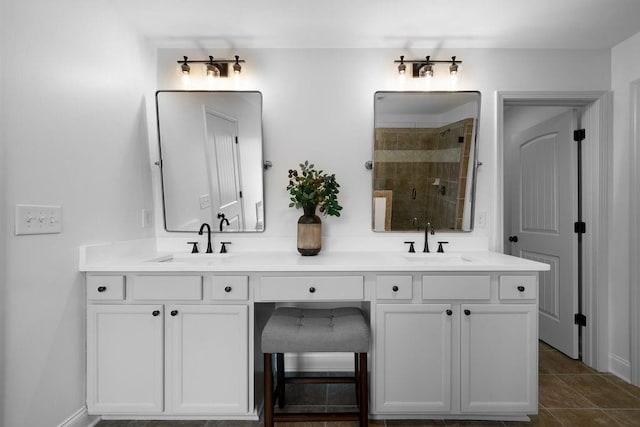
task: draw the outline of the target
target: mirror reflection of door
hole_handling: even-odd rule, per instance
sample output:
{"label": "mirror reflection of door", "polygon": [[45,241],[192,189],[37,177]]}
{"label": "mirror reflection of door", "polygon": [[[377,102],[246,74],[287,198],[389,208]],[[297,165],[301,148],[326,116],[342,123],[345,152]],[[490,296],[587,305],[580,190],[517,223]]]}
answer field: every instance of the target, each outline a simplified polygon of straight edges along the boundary
{"label": "mirror reflection of door", "polygon": [[[223,231],[243,230],[244,219],[237,136],[237,123],[235,119],[210,109],[204,106],[205,126],[205,147],[212,215],[211,224],[221,224]],[[219,219],[219,215],[224,215],[228,223]]]}
{"label": "mirror reflection of door", "polygon": [[506,224],[505,233],[508,237],[505,252],[521,257],[549,264],[552,269],[541,273],[539,283],[539,333],[540,339],[573,358],[579,358],[579,336],[578,326],[574,324],[574,313],[578,313],[578,298],[577,261],[578,257],[577,236],[574,232],[573,224],[577,217],[577,164],[576,145],[572,137],[572,131],[577,128],[576,111],[570,110],[545,120],[541,118],[567,108],[548,108],[546,112],[538,107],[528,107],[526,111],[512,112],[510,118],[516,122],[519,114],[529,120],[535,116],[541,117],[540,122],[514,134],[509,144],[505,144],[505,191],[509,193],[511,217],[510,225]]}

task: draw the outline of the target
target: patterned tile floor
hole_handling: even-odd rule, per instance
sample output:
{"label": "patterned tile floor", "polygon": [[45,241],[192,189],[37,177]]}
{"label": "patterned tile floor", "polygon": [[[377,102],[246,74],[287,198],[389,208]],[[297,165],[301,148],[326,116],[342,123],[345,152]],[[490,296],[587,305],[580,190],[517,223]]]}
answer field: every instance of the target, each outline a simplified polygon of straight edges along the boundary
{"label": "patterned tile floor", "polygon": [[[483,427],[550,426],[581,427],[602,426],[640,426],[640,388],[631,385],[610,374],[600,374],[580,362],[572,360],[540,341],[539,352],[539,412],[530,423],[511,422],[439,420],[370,420],[370,426],[376,427],[479,426]],[[353,386],[343,385],[306,385],[294,384],[287,387],[289,410],[318,409],[318,402],[323,402],[322,406],[328,411],[341,411],[354,405]],[[96,427],[262,427],[263,422],[235,421],[122,421],[102,420]],[[276,427],[355,427],[358,423],[346,422],[318,422],[314,423],[276,423]]]}

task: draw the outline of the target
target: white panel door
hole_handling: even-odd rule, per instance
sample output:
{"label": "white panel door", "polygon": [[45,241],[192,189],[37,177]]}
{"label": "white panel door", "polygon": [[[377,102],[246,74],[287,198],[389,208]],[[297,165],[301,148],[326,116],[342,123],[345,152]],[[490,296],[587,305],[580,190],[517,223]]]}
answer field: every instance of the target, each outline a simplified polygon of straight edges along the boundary
{"label": "white panel door", "polygon": [[87,309],[87,406],[90,414],[162,413],[163,409],[163,341],[164,321],[162,305],[89,305]]}
{"label": "white panel door", "polygon": [[220,221],[217,215],[224,214],[229,223],[224,225],[224,230],[242,230],[244,222],[243,206],[241,196],[240,163],[237,141],[237,123],[235,119],[227,117],[220,113],[211,110],[205,107],[204,109],[206,138],[205,142],[213,218],[212,223],[218,225]]}
{"label": "white panel door", "polygon": [[512,207],[512,230],[507,230],[512,241],[510,254],[549,264],[551,269],[540,274],[539,289],[539,308],[540,338],[544,341],[573,358],[578,358],[578,326],[574,324],[574,314],[578,312],[577,249],[577,236],[574,232],[574,223],[577,219],[577,151],[572,136],[576,126],[575,111],[569,111],[524,131],[516,136],[519,148],[518,163],[512,166],[516,174],[511,181]]}
{"label": "white panel door", "polygon": [[486,304],[468,304],[461,307],[461,412],[478,413],[534,413],[537,409],[537,347],[536,308],[535,304],[490,305]]}
{"label": "white panel door", "polygon": [[246,305],[225,305],[215,306],[193,305],[173,305],[167,307],[167,390],[172,394],[166,398],[172,402],[172,412],[178,414],[246,414],[248,410],[249,391],[248,334],[248,309]]}
{"label": "white panel door", "polygon": [[421,305],[411,304],[397,305],[378,304],[376,308],[376,348],[375,405],[377,413],[394,413],[447,412],[451,410],[451,333],[454,314],[450,304],[427,304]]}

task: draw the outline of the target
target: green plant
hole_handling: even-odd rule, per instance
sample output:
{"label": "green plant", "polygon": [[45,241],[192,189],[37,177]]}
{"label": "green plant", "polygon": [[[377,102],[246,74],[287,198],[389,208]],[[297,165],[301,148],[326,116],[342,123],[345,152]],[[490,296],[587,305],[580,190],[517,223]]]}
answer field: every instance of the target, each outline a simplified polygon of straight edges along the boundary
{"label": "green plant", "polygon": [[337,196],[339,192],[340,185],[336,182],[335,174],[326,174],[321,170],[316,170],[314,165],[306,161],[300,164],[300,172],[292,169],[288,170],[289,184],[287,187],[291,197],[289,207],[301,208],[305,206],[314,205],[318,206],[321,213],[326,216],[329,215],[339,217],[342,209],[338,202]]}

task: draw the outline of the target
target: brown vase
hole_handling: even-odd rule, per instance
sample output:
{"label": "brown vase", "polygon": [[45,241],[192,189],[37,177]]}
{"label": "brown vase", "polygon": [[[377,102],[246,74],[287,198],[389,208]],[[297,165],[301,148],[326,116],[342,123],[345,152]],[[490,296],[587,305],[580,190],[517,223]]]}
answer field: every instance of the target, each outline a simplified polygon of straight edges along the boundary
{"label": "brown vase", "polygon": [[315,213],[316,209],[316,205],[303,205],[304,214],[298,219],[297,232],[297,247],[300,254],[304,256],[308,256],[317,255],[321,249],[321,220]]}

